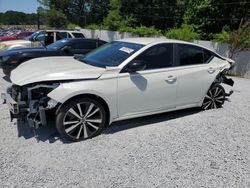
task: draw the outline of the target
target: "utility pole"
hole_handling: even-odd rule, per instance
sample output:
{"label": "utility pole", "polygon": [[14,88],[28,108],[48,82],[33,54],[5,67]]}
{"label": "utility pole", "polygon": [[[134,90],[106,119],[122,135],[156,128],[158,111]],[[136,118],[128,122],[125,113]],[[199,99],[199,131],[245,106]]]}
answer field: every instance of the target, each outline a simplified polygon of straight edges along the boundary
{"label": "utility pole", "polygon": [[40,30],[40,13],[39,8],[38,6],[37,13],[37,29]]}

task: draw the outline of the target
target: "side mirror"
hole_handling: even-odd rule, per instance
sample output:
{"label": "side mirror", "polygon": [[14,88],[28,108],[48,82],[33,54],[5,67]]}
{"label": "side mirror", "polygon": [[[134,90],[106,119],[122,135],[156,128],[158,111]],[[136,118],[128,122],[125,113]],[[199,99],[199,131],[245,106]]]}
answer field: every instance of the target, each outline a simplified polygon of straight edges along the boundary
{"label": "side mirror", "polygon": [[126,68],[126,70],[130,73],[136,72],[142,70],[144,70],[146,67],[146,63],[144,61],[138,60],[133,60]]}
{"label": "side mirror", "polygon": [[74,58],[78,60],[83,59],[85,56],[86,55],[80,54],[74,54]]}
{"label": "side mirror", "polygon": [[71,47],[70,46],[66,46],[62,48],[62,51],[66,53],[70,53],[71,51]]}

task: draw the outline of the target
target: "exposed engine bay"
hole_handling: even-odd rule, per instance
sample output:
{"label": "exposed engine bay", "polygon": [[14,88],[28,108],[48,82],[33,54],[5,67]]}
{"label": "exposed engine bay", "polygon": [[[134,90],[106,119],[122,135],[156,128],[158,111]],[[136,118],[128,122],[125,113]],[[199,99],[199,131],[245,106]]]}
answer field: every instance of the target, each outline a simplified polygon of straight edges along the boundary
{"label": "exposed engine bay", "polygon": [[5,95],[5,101],[7,97],[8,98],[11,98],[10,103],[10,107],[11,121],[15,118],[23,120],[27,120],[28,123],[30,127],[32,127],[34,131],[36,137],[36,130],[42,125],[46,125],[47,123],[46,111],[53,109],[57,104],[57,102],[51,99],[47,96],[47,94],[60,85],[58,84],[41,83],[37,83],[35,84],[31,84],[24,86],[20,87],[22,86],[13,85],[7,89],[7,93]]}

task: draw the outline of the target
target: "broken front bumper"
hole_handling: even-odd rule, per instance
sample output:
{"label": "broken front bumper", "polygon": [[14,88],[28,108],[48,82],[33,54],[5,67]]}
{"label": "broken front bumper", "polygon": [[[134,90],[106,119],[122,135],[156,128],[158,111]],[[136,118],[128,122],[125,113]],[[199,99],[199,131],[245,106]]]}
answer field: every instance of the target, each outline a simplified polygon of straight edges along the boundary
{"label": "broken front bumper", "polygon": [[22,112],[23,112],[27,110],[27,109],[22,108],[27,104],[24,101],[18,102],[13,99],[9,93],[3,93],[2,92],[1,97],[4,101],[4,104],[7,104],[8,107],[10,112],[15,115],[21,114],[19,113]]}

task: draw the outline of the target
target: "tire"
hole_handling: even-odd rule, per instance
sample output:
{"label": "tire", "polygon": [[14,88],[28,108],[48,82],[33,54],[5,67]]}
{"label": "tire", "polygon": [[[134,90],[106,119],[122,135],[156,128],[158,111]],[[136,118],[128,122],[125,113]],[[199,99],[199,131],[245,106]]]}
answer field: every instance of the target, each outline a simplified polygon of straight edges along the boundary
{"label": "tire", "polygon": [[89,98],[78,98],[68,102],[61,107],[56,117],[56,126],[58,131],[62,137],[68,140],[76,142],[88,139],[96,136],[101,133],[102,129],[105,127],[106,117],[106,112],[103,106],[96,100]]}
{"label": "tire", "polygon": [[225,97],[226,95],[225,90],[222,86],[218,84],[215,84],[211,86],[206,95],[203,101],[202,108],[204,110],[206,110],[220,108],[222,107],[225,101]]}

